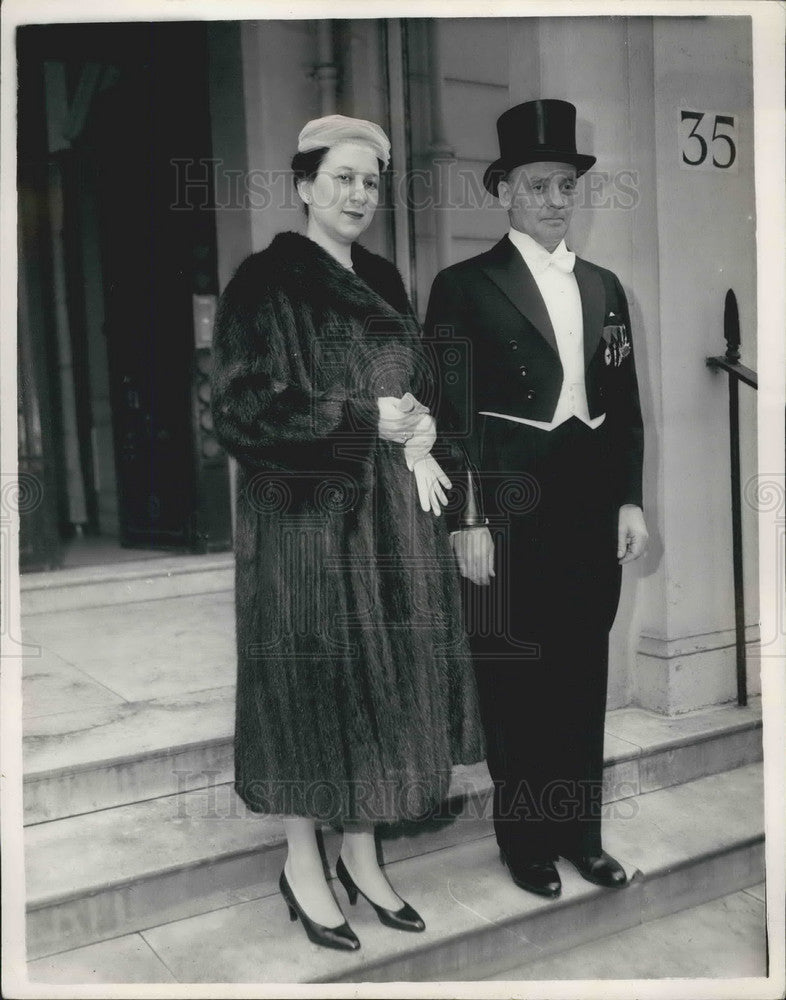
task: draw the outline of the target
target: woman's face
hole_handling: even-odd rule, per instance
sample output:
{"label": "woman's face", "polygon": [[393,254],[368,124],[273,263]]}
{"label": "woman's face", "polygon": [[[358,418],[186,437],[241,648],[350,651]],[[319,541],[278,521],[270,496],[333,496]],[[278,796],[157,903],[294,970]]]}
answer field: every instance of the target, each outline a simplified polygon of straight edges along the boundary
{"label": "woman's face", "polygon": [[309,231],[317,230],[336,242],[350,244],[370,225],[378,202],[380,177],[378,160],[374,151],[366,143],[347,140],[337,144],[328,150],[314,179],[301,182],[298,189],[301,197],[309,206]]}

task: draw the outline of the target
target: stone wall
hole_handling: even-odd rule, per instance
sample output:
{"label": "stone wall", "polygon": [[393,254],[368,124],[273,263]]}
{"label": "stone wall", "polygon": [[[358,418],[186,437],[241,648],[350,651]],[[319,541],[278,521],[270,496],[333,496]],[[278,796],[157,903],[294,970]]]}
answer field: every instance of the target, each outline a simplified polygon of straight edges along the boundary
{"label": "stone wall", "polygon": [[[435,205],[426,199],[410,213],[414,239],[414,293],[422,316],[436,269],[436,211],[448,212],[450,263],[488,249],[507,229],[507,216],[481,187],[482,170],[497,154],[495,118],[510,105],[542,95],[571,100],[578,108],[577,143],[599,157],[593,172],[583,180],[569,243],[580,255],[609,267],[619,275],[630,301],[646,431],[645,508],[652,538],[648,557],[625,568],[623,596],[611,643],[610,708],[633,702],[672,714],[734,698],[734,650],[726,379],[705,368],[705,356],[722,353],[723,299],[729,286],[738,294],[743,335],[743,363],[756,368],[755,215],[752,146],[751,36],[749,18],[574,18],[442,19],[438,22],[445,139],[456,158],[447,168],[448,198]],[[317,57],[313,22],[256,21],[240,26],[248,167],[274,172],[287,166],[299,124],[319,113],[317,85],[309,73]],[[386,117],[382,21],[346,21],[336,28],[343,67],[339,97],[344,113]],[[405,23],[409,102],[410,164],[428,184],[431,99],[429,25],[419,18]],[[685,109],[705,112],[711,124],[716,114],[735,116],[736,169],[687,169],[681,163],[680,112]],[[297,204],[276,199],[250,214],[251,246],[264,247],[277,230],[303,225]],[[756,513],[744,509],[747,618],[751,645],[758,632]],[[742,389],[743,483],[755,474],[756,430],[754,392]],[[383,214],[366,243],[393,256]],[[758,690],[757,672],[751,669],[750,691]],[[713,145],[721,160],[727,146]]]}

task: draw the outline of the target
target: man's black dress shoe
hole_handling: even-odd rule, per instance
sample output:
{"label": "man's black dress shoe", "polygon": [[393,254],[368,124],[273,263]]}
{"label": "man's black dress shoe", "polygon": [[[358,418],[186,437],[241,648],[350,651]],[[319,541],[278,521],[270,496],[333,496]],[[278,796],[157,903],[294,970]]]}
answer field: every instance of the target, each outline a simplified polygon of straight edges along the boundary
{"label": "man's black dress shoe", "polygon": [[627,876],[622,866],[612,857],[602,850],[599,854],[570,856],[564,855],[566,859],[574,865],[584,879],[599,886],[610,888],[621,888],[627,885]]}
{"label": "man's black dress shoe", "polygon": [[500,851],[501,860],[507,866],[514,884],[523,889],[548,898],[557,898],[561,892],[561,880],[555,865],[551,859],[523,862],[518,861],[512,862],[505,852]]}

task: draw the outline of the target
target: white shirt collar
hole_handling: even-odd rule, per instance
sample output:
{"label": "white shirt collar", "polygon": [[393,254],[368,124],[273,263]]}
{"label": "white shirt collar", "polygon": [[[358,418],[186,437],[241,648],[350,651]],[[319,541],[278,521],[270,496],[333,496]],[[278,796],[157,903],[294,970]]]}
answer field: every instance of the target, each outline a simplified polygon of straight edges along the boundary
{"label": "white shirt collar", "polygon": [[[552,254],[530,236],[511,227],[508,237],[523,257],[525,262],[533,273],[541,272],[551,260]],[[562,255],[568,253],[564,238],[554,251],[554,255]]]}

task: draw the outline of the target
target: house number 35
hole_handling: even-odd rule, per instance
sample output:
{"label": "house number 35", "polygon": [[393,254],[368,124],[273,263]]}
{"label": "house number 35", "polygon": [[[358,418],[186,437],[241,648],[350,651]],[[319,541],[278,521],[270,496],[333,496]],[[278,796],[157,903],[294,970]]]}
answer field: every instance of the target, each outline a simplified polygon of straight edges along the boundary
{"label": "house number 35", "polygon": [[697,168],[705,170],[712,169],[736,171],[737,152],[736,137],[736,120],[734,115],[686,110],[681,110],[680,129],[680,142],[681,164],[683,169]]}

